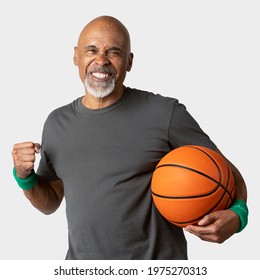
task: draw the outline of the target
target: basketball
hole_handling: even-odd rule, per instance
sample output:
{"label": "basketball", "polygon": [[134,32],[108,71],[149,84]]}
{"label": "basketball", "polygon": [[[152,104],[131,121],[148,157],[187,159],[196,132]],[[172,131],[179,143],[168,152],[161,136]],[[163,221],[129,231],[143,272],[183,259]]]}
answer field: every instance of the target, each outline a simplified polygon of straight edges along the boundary
{"label": "basketball", "polygon": [[190,224],[197,224],[205,215],[217,210],[223,210],[229,207],[233,202],[235,191],[234,180],[232,172],[225,160],[220,154],[210,149],[200,146],[188,145],[174,149],[163,157],[158,164],[153,174],[151,184],[151,188],[153,200],[156,207],[161,214],[165,218],[170,222],[180,227],[184,227]]}

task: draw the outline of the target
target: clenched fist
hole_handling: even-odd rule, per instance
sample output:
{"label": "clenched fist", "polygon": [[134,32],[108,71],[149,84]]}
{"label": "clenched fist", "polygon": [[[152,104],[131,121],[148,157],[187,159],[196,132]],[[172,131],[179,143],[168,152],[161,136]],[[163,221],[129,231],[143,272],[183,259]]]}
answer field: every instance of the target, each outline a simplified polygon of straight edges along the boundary
{"label": "clenched fist", "polygon": [[36,157],[36,153],[39,153],[40,148],[40,144],[38,143],[28,142],[24,142],[22,143],[18,143],[14,145],[12,153],[14,164],[15,170],[16,168],[16,173],[18,177],[24,179],[28,177],[31,173],[31,172],[34,168],[34,165]]}

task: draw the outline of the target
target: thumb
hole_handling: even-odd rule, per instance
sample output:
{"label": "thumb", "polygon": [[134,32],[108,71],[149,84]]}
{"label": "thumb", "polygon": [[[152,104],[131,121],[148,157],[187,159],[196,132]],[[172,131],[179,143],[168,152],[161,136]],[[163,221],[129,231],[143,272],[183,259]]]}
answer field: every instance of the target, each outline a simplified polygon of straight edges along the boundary
{"label": "thumb", "polygon": [[39,143],[34,143],[34,149],[36,153],[39,153],[41,146]]}
{"label": "thumb", "polygon": [[203,217],[198,223],[199,226],[206,226],[212,224],[218,219],[218,215],[217,212],[212,212],[214,213],[211,213]]}

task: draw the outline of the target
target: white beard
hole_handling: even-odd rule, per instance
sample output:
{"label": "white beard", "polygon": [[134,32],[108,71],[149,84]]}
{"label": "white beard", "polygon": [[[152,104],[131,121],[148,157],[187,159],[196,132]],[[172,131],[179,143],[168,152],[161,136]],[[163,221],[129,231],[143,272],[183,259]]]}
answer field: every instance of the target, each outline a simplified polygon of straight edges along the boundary
{"label": "white beard", "polygon": [[86,89],[88,93],[95,97],[99,98],[103,98],[107,96],[112,93],[115,87],[115,79],[105,82],[101,82],[89,81],[88,76],[87,76],[84,83]]}

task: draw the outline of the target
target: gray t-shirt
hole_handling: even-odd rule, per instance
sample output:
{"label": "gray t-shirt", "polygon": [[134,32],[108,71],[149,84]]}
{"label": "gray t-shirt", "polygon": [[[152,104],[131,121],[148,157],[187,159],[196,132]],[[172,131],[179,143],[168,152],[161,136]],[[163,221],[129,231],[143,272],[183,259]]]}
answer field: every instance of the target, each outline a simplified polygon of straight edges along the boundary
{"label": "gray t-shirt", "polygon": [[160,159],[172,149],[187,144],[202,145],[215,149],[215,145],[181,104],[176,99],[130,88],[126,88],[124,94],[119,101],[108,107],[95,110],[88,109],[82,105],[82,97],[69,104],[57,109],[50,114],[45,123],[42,138],[41,159],[37,173],[49,180],[61,179],[64,185],[69,238],[69,247],[66,259],[187,259],[187,249],[186,240],[182,229],[170,223],[159,214],[152,201],[150,186],[152,174]]}

